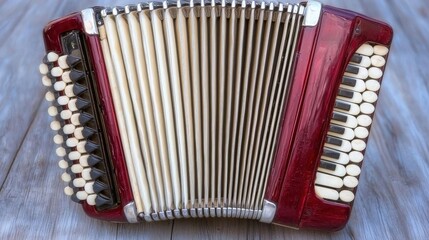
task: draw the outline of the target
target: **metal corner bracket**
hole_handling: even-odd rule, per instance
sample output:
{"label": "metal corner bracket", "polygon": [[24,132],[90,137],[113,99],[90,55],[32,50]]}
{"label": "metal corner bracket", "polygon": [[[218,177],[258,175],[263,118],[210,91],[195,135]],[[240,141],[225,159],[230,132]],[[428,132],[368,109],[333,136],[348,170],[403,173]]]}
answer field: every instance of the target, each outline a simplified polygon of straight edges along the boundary
{"label": "metal corner bracket", "polygon": [[137,210],[134,202],[131,202],[124,206],[123,211],[126,218],[129,223],[135,223],[139,222],[138,216],[137,214]]}
{"label": "metal corner bracket", "polygon": [[84,26],[84,30],[87,34],[92,35],[97,35],[99,34],[98,29],[95,13],[94,9],[92,8],[88,8],[81,11],[81,14]]}
{"label": "metal corner bracket", "polygon": [[276,213],[276,205],[273,203],[267,200],[265,200],[263,201],[262,214],[259,220],[261,221],[259,222],[270,223],[273,221]]}
{"label": "metal corner bracket", "polygon": [[317,25],[319,21],[322,9],[322,5],[320,2],[309,0],[306,5],[305,10],[303,24],[303,26],[309,26],[309,27]]}

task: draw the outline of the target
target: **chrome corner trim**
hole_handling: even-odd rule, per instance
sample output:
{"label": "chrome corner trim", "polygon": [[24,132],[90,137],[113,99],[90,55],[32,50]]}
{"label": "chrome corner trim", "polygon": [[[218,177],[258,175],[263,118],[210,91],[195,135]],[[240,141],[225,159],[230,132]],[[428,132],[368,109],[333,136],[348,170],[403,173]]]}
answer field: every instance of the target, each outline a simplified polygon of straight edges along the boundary
{"label": "chrome corner trim", "polygon": [[273,221],[276,211],[276,205],[270,201],[264,200],[262,209],[262,213],[259,220],[261,221],[259,222],[270,223]]}
{"label": "chrome corner trim", "polygon": [[94,9],[90,8],[88,8],[81,11],[81,14],[84,26],[84,30],[87,34],[92,35],[97,35],[99,34],[98,30],[97,23],[95,16],[95,12]]}
{"label": "chrome corner trim", "polygon": [[320,17],[322,9],[322,5],[320,2],[309,0],[311,1],[308,1],[306,6],[305,9],[303,24],[303,26],[315,26],[318,24]]}
{"label": "chrome corner trim", "polygon": [[126,217],[128,222],[131,223],[135,223],[139,222],[138,217],[137,210],[134,202],[131,202],[124,206],[123,210],[124,214]]}

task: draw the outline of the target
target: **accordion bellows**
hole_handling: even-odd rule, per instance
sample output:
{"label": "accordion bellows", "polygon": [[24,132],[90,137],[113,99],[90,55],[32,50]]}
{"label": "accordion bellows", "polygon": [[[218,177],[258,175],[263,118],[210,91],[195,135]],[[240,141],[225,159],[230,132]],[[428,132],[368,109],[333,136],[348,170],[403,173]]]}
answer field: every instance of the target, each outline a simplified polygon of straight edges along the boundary
{"label": "accordion bellows", "polygon": [[45,98],[53,103],[47,112],[54,117],[50,127],[57,132],[53,141],[59,145],[56,151],[61,158],[59,164],[65,171],[61,177],[67,184],[64,191],[74,201],[82,204],[86,214],[103,220],[138,222],[194,217],[230,217],[252,219],[296,228],[339,229],[346,225],[355,196],[382,78],[393,31],[388,25],[352,12],[322,5],[315,1],[299,4],[263,2],[198,2],[178,3],[150,3],[111,8],[90,8],[52,22],[45,27],[44,34],[47,53],[40,67],[43,84],[49,88]]}

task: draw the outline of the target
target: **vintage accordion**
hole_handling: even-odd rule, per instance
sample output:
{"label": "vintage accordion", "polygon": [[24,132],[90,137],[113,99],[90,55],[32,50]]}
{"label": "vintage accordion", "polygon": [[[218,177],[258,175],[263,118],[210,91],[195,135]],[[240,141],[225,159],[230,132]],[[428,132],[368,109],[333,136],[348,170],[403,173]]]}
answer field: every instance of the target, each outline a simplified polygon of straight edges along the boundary
{"label": "vintage accordion", "polygon": [[179,2],[145,3],[112,8],[93,7],[51,22],[43,29],[47,53],[40,67],[43,84],[49,88],[45,98],[52,103],[47,112],[54,118],[50,127],[57,132],[53,139],[58,146],[59,165],[64,171],[61,177],[67,184],[64,192],[81,205],[88,215],[105,220],[134,222],[196,217],[229,217],[251,219],[297,228],[310,228],[336,230],[345,226],[351,211],[383,73],[393,33],[390,26],[353,12],[322,5],[314,1],[297,4],[265,2]]}

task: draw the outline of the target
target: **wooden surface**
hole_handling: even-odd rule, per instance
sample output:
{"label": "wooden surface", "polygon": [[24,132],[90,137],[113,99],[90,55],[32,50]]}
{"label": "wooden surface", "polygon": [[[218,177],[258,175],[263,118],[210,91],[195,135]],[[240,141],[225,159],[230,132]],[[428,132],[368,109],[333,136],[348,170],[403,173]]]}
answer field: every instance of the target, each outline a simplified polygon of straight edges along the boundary
{"label": "wooden surface", "polygon": [[77,204],[72,203],[62,192],[63,184],[60,179],[61,170],[57,166],[57,159],[52,141],[53,134],[49,127],[50,118],[47,113],[48,103],[43,100],[44,91],[37,68],[44,53],[41,31],[44,24],[50,20],[93,5],[108,5],[125,4],[130,1],[97,2],[40,0],[36,1],[2,1],[0,9],[0,213],[0,237],[11,239],[67,238],[74,239],[131,239],[135,238],[160,239],[242,239],[246,238],[281,239],[426,239],[429,234],[429,146],[427,138],[429,134],[428,114],[429,94],[429,27],[429,7],[425,0],[403,1],[397,0],[371,1],[351,1],[329,0],[322,2],[354,10],[390,23],[395,31],[395,37],[379,101],[378,108],[355,206],[350,222],[344,230],[333,233],[309,231],[298,231],[252,221],[227,219],[178,220],[153,224],[119,224],[103,222],[86,217]]}

